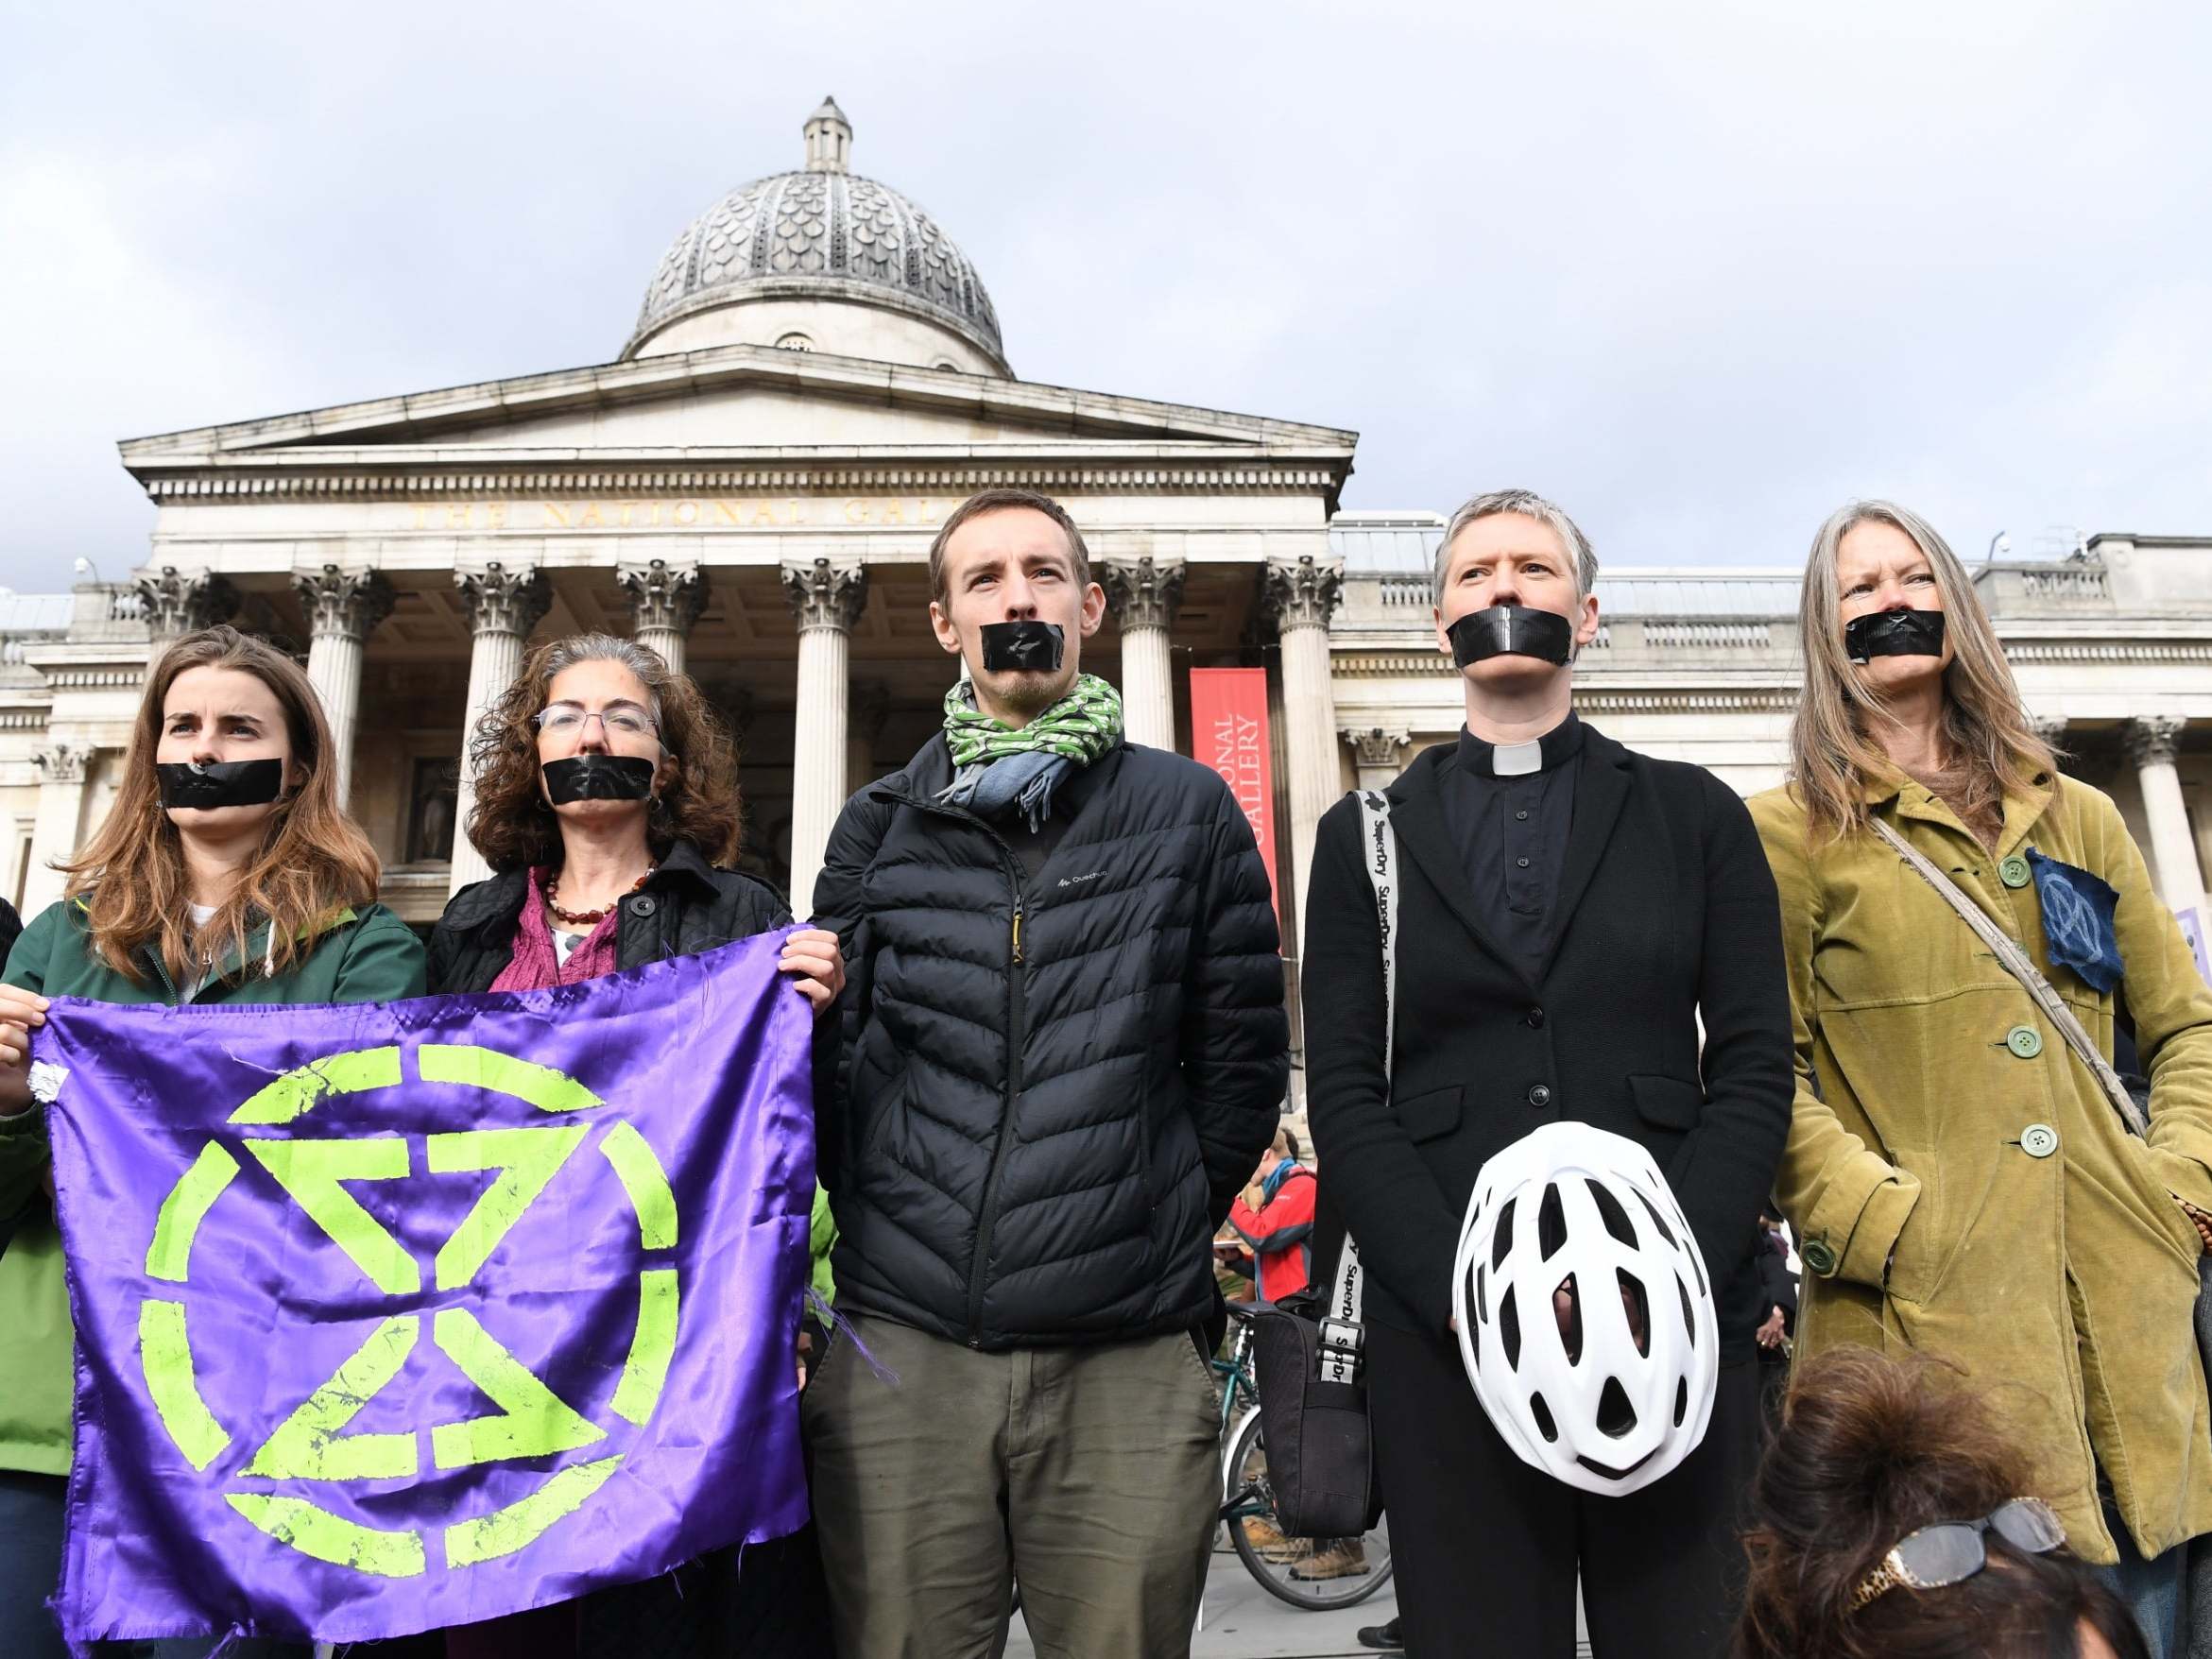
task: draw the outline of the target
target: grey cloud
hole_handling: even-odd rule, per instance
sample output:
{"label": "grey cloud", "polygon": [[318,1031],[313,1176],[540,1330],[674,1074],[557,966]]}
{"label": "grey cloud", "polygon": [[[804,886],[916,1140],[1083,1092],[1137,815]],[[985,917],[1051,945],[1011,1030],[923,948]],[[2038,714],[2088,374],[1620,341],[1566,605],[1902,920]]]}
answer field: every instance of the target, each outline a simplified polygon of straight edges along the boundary
{"label": "grey cloud", "polygon": [[113,575],[141,558],[152,513],[113,457],[118,437],[610,358],[668,236],[730,184],[796,163],[802,117],[832,91],[856,122],[855,165],[909,192],[952,231],[991,283],[1014,364],[1025,377],[1346,425],[1363,435],[1347,505],[1445,507],[1473,487],[1524,481],[1569,504],[1612,562],[1791,561],[1828,506],[1856,492],[1905,495],[1971,551],[2003,526],[2025,547],[2044,526],[2212,531],[2204,438],[2212,398],[2212,151],[2196,78],[2212,24],[2185,7],[1584,5],[1487,19],[1464,8],[853,7],[826,26],[802,9],[482,5],[380,10],[374,28],[324,8],[16,16],[0,60],[0,326],[5,326],[0,582],[58,587],[80,554]]}

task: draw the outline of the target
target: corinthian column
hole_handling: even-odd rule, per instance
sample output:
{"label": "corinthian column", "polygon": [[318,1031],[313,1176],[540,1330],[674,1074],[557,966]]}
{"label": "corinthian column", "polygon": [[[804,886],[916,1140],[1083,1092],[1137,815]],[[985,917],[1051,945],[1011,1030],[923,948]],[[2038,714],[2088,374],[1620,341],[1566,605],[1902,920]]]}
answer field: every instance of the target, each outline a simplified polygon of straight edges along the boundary
{"label": "corinthian column", "polygon": [[1343,561],[1304,556],[1295,560],[1271,560],[1264,568],[1263,605],[1279,631],[1286,725],[1285,740],[1297,938],[1302,938],[1308,883],[1318,820],[1338,794],[1341,779],[1329,651],[1329,624],[1341,590]]}
{"label": "corinthian column", "polygon": [[309,618],[311,639],[306,672],[322,703],[331,730],[334,779],[340,806],[348,802],[366,639],[392,609],[395,594],[384,575],[372,570],[347,570],[326,563],[317,573],[296,573],[293,583]]}
{"label": "corinthian column", "polygon": [[490,875],[489,867],[468,839],[466,826],[473,799],[473,776],[469,752],[479,720],[513,681],[521,666],[527,636],[550,606],[551,589],[541,570],[535,565],[510,566],[492,560],[479,569],[454,572],[472,636],[449,892]]}
{"label": "corinthian column", "polygon": [[2129,721],[2124,732],[2129,756],[2136,767],[2151,840],[2152,864],[2160,895],[2169,909],[2179,910],[2199,905],[2203,898],[2203,881],[2176,765],[2179,744],[2187,722],[2181,716],[2151,716]]}
{"label": "corinthian column", "polygon": [[1179,604],[1187,567],[1181,559],[1157,560],[1148,555],[1135,559],[1104,560],[1099,573],[1110,606],[1121,624],[1123,643],[1122,686],[1126,734],[1131,742],[1173,751],[1175,746],[1170,630]]}
{"label": "corinthian column", "polygon": [[149,671],[169,643],[183,634],[230,619],[238,610],[241,595],[225,576],[205,571],[181,571],[176,566],[163,566],[158,573],[139,575],[134,581],[153,644],[148,662]]}
{"label": "corinthian column", "polygon": [[794,749],[794,786],[790,899],[794,916],[812,915],[814,886],[831,831],[847,796],[849,633],[865,607],[868,573],[860,560],[783,561],[781,576],[799,633]]}
{"label": "corinthian column", "polygon": [[79,841],[89,747],[81,744],[53,743],[35,752],[32,758],[41,777],[27,867],[23,881],[23,915],[27,921],[61,897],[66,878],[51,865],[75,854]]}
{"label": "corinthian column", "polygon": [[1378,727],[1346,728],[1342,735],[1354,748],[1358,787],[1363,791],[1384,789],[1397,779],[1402,769],[1401,753],[1410,744],[1410,730]]}
{"label": "corinthian column", "polygon": [[636,641],[659,654],[674,673],[684,673],[688,633],[704,608],[707,581],[696,563],[673,564],[660,558],[620,565],[616,577],[630,600]]}

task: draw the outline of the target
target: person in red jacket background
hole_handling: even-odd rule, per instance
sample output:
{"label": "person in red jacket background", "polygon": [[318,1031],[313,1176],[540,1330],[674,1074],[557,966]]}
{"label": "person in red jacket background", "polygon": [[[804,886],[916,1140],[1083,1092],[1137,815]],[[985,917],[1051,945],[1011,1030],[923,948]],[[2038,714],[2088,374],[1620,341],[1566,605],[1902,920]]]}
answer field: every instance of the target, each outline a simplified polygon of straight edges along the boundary
{"label": "person in red jacket background", "polygon": [[1261,1299],[1273,1303],[1305,1289],[1311,1278],[1316,1184],[1312,1172],[1298,1162],[1298,1142],[1290,1128],[1282,1127],[1260,1160],[1251,1183],[1230,1209],[1229,1223],[1249,1255],[1239,1254],[1232,1266],[1258,1282]]}

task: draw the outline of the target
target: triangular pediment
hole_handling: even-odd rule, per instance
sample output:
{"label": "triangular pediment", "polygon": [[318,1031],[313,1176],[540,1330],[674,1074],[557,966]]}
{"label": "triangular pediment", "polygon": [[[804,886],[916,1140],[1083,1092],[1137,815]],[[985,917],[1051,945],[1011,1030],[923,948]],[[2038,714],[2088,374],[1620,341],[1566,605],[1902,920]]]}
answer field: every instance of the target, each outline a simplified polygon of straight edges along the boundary
{"label": "triangular pediment", "polygon": [[434,465],[587,454],[596,462],[737,459],[970,455],[980,451],[1049,454],[1209,452],[1349,461],[1357,435],[1331,428],[1051,385],[753,346],[732,346],[457,387],[130,440],[119,446],[125,465],[144,481],[182,470],[268,464],[282,469]]}

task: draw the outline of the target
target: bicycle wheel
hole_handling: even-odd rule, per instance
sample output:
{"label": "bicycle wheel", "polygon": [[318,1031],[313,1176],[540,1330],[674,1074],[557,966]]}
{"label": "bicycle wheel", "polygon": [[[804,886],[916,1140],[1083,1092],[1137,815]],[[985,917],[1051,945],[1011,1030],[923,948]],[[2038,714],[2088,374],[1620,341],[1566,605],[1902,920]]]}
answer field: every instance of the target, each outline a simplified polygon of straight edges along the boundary
{"label": "bicycle wheel", "polygon": [[1234,1549],[1249,1573],[1271,1594],[1300,1609],[1318,1611],[1353,1606],[1374,1595],[1390,1578],[1392,1568],[1386,1514],[1361,1538],[1327,1540],[1285,1538],[1276,1526],[1273,1492],[1269,1483],[1260,1414],[1255,1411],[1238,1429],[1226,1468],[1223,1514]]}

